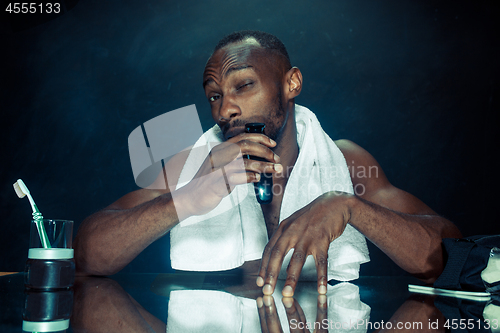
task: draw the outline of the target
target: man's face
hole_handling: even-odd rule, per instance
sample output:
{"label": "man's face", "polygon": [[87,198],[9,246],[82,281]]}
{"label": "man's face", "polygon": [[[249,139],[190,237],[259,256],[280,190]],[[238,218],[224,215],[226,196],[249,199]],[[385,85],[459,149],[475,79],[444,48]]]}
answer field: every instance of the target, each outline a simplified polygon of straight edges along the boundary
{"label": "man's face", "polygon": [[278,69],[280,65],[275,56],[264,50],[254,39],[247,39],[246,41],[230,44],[214,53],[208,61],[204,72],[203,83],[206,95],[211,107],[212,117],[222,130],[225,140],[244,132],[245,123],[258,122],[266,123],[265,134],[273,140],[278,141],[286,121],[287,116],[283,106],[282,95],[281,73]]}

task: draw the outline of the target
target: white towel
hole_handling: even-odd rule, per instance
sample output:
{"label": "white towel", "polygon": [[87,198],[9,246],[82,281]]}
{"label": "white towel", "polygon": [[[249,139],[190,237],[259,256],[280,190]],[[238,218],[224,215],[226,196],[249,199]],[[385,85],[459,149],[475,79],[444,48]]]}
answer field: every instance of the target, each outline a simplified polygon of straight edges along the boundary
{"label": "white towel", "polygon": [[[246,261],[260,259],[264,248],[268,241],[264,217],[253,191],[253,184],[238,185],[231,194],[225,197],[217,207],[206,215],[189,217],[171,230],[171,262],[174,269],[193,271],[208,271],[227,270],[241,266]],[[295,111],[299,149],[299,156],[287,183],[281,207],[280,222],[324,193],[335,190],[353,194],[353,186],[344,156],[332,140],[322,129],[314,113],[304,107],[296,105]],[[330,244],[328,255],[328,279],[346,281],[358,278],[360,264],[370,261],[365,237],[351,226],[347,225],[343,234]],[[202,154],[190,154],[180,175],[178,188],[184,185],[192,179],[207,155],[209,148]],[[214,126],[199,139],[195,147],[212,146],[223,141],[222,134],[218,126]],[[313,257],[308,256],[301,275],[301,279],[316,280],[316,271]],[[284,277],[292,251],[290,251],[285,259],[280,277]]]}
{"label": "white towel", "polygon": [[[236,296],[226,292],[207,290],[177,290],[170,293],[168,308],[167,325],[167,333],[199,332],[208,333],[214,332],[219,333],[253,333],[262,332],[257,307],[255,300]],[[366,328],[363,324],[352,330],[352,325],[361,322],[365,323],[369,320],[371,308],[360,300],[359,287],[345,281],[334,286],[328,285],[327,300],[328,332],[348,331],[353,332],[366,332]],[[317,301],[318,297],[316,283],[306,283],[298,286],[295,300],[303,310],[307,324],[314,325],[317,313]],[[283,287],[281,283],[273,295],[275,302],[276,309],[284,333],[290,332],[290,328],[280,292]]]}

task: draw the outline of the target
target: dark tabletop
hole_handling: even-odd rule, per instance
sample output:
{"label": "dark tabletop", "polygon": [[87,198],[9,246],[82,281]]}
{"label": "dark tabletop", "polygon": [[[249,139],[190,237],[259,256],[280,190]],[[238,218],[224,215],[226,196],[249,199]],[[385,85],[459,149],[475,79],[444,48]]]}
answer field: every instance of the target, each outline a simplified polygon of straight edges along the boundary
{"label": "dark tabletop", "polygon": [[78,277],[73,288],[67,290],[44,292],[25,289],[22,273],[0,277],[0,332],[22,332],[23,322],[41,322],[70,320],[70,325],[66,332],[165,332],[168,327],[168,332],[310,332],[302,328],[317,328],[317,332],[361,332],[384,331],[389,328],[399,331],[460,331],[460,322],[468,327],[470,332],[486,331],[482,314],[486,303],[409,293],[407,284],[422,284],[412,277],[362,277],[349,283],[331,283],[326,297],[318,297],[315,282],[302,282],[298,286],[293,300],[283,300],[278,291],[271,297],[264,297],[255,283],[255,277],[223,273],[187,273],[181,272],[173,274],[117,274],[110,278],[96,277]]}

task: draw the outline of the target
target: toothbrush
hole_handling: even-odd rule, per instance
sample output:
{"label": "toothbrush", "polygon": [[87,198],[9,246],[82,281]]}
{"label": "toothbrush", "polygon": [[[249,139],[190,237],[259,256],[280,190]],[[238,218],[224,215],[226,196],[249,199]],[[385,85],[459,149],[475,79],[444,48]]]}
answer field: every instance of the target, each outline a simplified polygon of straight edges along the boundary
{"label": "toothbrush", "polygon": [[51,246],[43,224],[43,217],[30,194],[30,192],[22,180],[18,179],[16,183],[13,184],[14,189],[18,197],[21,198],[28,196],[29,201],[31,205],[33,211],[32,215],[37,227],[40,239],[43,247],[46,248],[51,248]]}

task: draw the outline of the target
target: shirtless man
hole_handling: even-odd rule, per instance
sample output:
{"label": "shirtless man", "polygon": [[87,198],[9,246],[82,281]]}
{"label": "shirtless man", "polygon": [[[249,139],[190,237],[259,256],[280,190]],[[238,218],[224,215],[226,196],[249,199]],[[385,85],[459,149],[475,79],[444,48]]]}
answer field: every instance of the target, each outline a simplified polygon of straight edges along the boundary
{"label": "shirtless man", "polygon": [[[236,34],[222,40],[206,64],[203,79],[204,90],[211,107],[212,117],[222,130],[226,142],[215,148],[199,170],[197,176],[187,185],[178,189],[156,190],[141,189],[127,194],[106,208],[87,218],[81,225],[74,243],[77,270],[82,273],[100,275],[114,274],[123,268],[151,243],[165,235],[181,221],[191,216],[204,214],[215,208],[227,193],[227,178],[235,185],[258,181],[260,172],[273,173],[275,183],[285,188],[289,175],[283,170],[292,170],[299,153],[295,115],[295,97],[300,94],[302,87],[302,75],[299,69],[291,66],[284,46],[271,35],[251,32]],[[350,141],[339,140],[335,142],[347,161],[352,161],[354,168],[378,168],[378,177],[357,177],[354,172],[350,176],[354,187],[363,186],[364,192],[358,195],[332,192],[325,193],[280,223],[279,216],[283,195],[275,195],[271,204],[261,206],[270,239],[263,253],[256,282],[266,295],[273,293],[284,257],[290,248],[294,248],[282,294],[292,296],[307,255],[313,255],[316,265],[319,294],[326,294],[327,274],[327,253],[329,244],[342,234],[347,224],[351,225],[377,246],[403,269],[426,282],[432,282],[440,275],[444,266],[441,239],[447,237],[462,237],[457,228],[414,196],[390,184],[377,162],[367,151]],[[226,171],[226,179],[214,172],[234,160],[234,146],[243,154],[260,157],[267,161],[243,160],[246,172]],[[244,133],[244,123],[261,122],[266,124],[266,134]],[[167,163],[169,168],[181,170],[186,157],[177,156]],[[176,202],[174,207],[171,191],[175,191]]]}

